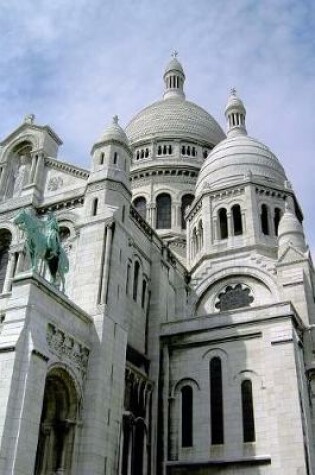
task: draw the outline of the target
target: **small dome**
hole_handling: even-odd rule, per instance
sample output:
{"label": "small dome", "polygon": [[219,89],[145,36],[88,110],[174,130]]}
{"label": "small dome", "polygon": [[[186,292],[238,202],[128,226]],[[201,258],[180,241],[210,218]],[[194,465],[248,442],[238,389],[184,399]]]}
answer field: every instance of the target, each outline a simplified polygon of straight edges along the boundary
{"label": "small dome", "polygon": [[123,144],[128,145],[128,139],[125,132],[124,131],[120,126],[118,123],[118,117],[114,115],[112,122],[105,131],[102,135],[98,141],[99,144],[99,142],[112,141],[112,140],[123,143]]}
{"label": "small dome", "polygon": [[173,57],[166,67],[164,75],[171,71],[177,71],[181,72],[184,76],[184,71],[182,66],[180,62],[178,61],[176,57]]}
{"label": "small dome", "polygon": [[242,111],[245,113],[246,112],[245,107],[242,101],[237,95],[236,91],[233,87],[229,96],[227,104],[225,110],[225,114],[227,114],[230,109],[234,109]]}
{"label": "small dome", "polygon": [[156,102],[142,110],[131,120],[126,129],[127,135],[131,144],[135,144],[139,141],[150,140],[156,138],[174,139],[178,138],[187,140],[200,141],[206,144],[216,144],[225,138],[225,134],[219,125],[211,115],[199,106],[180,97],[176,97]]}
{"label": "small dome", "polygon": [[279,248],[285,246],[289,244],[304,252],[306,247],[304,234],[303,227],[296,215],[290,208],[286,202],[285,211],[280,221],[278,229],[278,242]]}
{"label": "small dome", "polygon": [[250,173],[253,178],[257,178],[276,185],[284,186],[284,181],[287,180],[284,169],[274,154],[264,145],[257,140],[245,135],[238,135],[235,137],[227,138],[217,145],[211,152],[203,164],[200,171],[196,186],[196,195],[201,195],[203,188],[219,188],[224,187],[238,183],[244,179]]}

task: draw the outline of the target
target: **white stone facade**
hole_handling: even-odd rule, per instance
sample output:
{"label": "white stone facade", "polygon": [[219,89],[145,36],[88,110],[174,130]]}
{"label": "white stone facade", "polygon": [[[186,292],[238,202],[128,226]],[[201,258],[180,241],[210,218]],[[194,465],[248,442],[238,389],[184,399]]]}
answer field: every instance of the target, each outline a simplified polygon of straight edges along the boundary
{"label": "white stone facade", "polygon": [[[57,157],[61,140],[50,127],[37,125],[32,115],[0,144],[0,473],[18,475],[43,474],[99,475],[266,474],[300,475],[315,473],[315,341],[314,269],[303,233],[301,209],[282,165],[266,146],[247,136],[244,105],[232,90],[226,109],[227,137],[209,113],[184,98],[184,70],[175,56],[166,68],[164,98],[141,111],[123,132],[116,117],[92,148],[89,171],[61,161]],[[44,262],[33,272],[24,246],[26,235],[12,222],[23,207],[44,221],[51,211],[58,219],[61,240],[70,264],[65,293],[49,282],[49,274]]]}

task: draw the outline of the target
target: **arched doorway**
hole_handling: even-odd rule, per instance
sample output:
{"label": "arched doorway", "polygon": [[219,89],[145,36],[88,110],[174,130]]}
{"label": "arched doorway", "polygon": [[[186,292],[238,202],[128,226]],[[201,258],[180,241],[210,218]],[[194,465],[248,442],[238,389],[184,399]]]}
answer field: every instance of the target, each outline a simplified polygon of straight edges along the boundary
{"label": "arched doorway", "polygon": [[57,473],[70,474],[71,470],[75,433],[79,403],[78,396],[73,379],[66,371],[60,368],[55,368],[47,376],[45,385],[43,406],[39,432],[35,470],[35,475],[52,475]]}

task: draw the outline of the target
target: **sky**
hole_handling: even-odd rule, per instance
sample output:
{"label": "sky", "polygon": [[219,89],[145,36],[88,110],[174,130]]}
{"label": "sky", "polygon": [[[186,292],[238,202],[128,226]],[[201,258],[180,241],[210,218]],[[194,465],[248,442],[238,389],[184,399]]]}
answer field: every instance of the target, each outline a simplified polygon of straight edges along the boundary
{"label": "sky", "polygon": [[314,158],[315,142],[315,2],[310,0],[77,0],[0,0],[0,138],[4,138],[22,123],[25,115],[34,113],[38,125],[50,125],[63,141],[58,158],[89,168],[91,148],[116,113],[123,128],[139,110],[162,97],[163,89],[163,71],[174,49],[179,52],[178,58],[183,65],[186,76],[185,90],[187,98],[206,109],[225,128],[224,110],[230,88],[236,88],[247,109],[247,129],[249,134],[269,146],[283,164],[304,212],[306,236],[311,248],[315,252],[315,205],[313,197],[315,170]]}

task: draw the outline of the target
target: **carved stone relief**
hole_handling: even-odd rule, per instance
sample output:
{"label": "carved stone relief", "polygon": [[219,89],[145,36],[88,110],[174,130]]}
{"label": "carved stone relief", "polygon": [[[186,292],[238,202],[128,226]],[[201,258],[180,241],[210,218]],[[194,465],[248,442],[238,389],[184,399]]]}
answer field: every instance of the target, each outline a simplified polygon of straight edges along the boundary
{"label": "carved stone relief", "polygon": [[48,187],[47,187],[49,191],[55,191],[62,187],[63,185],[63,180],[61,176],[53,176],[55,177],[51,177],[48,183]]}
{"label": "carved stone relief", "polygon": [[54,325],[49,323],[47,327],[46,338],[50,351],[55,355],[61,360],[68,360],[70,364],[76,367],[83,376],[84,376],[87,370],[88,361],[90,350],[75,338]]}

